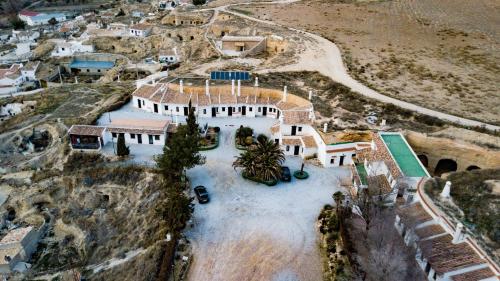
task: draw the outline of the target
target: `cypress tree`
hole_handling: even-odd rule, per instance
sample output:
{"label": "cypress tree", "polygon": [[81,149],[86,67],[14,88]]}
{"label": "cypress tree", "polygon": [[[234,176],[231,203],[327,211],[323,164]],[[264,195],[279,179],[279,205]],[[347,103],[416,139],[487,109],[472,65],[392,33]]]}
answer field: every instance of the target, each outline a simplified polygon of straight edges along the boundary
{"label": "cypress tree", "polygon": [[129,155],[129,148],[126,146],[125,141],[124,134],[120,134],[118,135],[117,146],[117,155],[120,156],[124,156]]}

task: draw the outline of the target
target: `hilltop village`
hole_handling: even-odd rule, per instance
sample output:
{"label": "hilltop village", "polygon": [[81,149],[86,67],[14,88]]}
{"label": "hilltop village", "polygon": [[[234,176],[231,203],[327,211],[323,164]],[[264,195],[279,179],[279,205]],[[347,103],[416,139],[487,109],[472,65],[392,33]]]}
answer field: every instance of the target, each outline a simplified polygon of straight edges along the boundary
{"label": "hilltop village", "polygon": [[[261,6],[294,8],[309,1],[277,1],[249,4],[227,1],[163,1],[37,1],[25,1],[2,8],[9,22],[1,22],[0,43],[0,275],[3,280],[390,280],[492,281],[500,279],[499,248],[500,129],[496,119],[473,118],[382,92],[355,73],[352,61],[333,39],[291,26],[261,11]],[[311,6],[321,7],[324,2],[310,1]]]}

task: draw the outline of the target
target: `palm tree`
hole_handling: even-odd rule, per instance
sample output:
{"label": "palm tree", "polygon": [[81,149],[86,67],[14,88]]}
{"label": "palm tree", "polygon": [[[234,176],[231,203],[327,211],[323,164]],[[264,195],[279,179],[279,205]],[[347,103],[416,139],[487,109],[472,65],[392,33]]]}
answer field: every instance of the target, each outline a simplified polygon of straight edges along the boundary
{"label": "palm tree", "polygon": [[342,202],[345,198],[345,196],[342,192],[338,191],[332,195],[332,197],[336,203],[336,209],[338,215],[338,213],[339,207]]}
{"label": "palm tree", "polygon": [[279,147],[279,145],[272,141],[267,139],[261,139],[256,145],[251,147],[246,151],[240,154],[233,163],[233,168],[242,168],[246,176],[253,177],[265,181],[273,181],[278,179],[281,175],[281,166],[285,159],[284,153]]}

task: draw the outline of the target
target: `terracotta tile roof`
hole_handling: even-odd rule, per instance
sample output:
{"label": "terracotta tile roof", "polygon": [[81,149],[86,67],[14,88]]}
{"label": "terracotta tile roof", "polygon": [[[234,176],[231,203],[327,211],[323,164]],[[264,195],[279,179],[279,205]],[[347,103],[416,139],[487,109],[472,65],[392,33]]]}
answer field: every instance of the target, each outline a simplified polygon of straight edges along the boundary
{"label": "terracotta tile roof", "polygon": [[102,136],[103,133],[106,128],[101,126],[83,125],[73,125],[68,132],[68,134],[78,135],[87,136]]}
{"label": "terracotta tile roof", "polygon": [[390,153],[386,147],[379,134],[373,134],[373,141],[376,147],[376,150],[366,150],[361,153],[357,154],[363,162],[365,158],[369,162],[379,161],[383,161],[386,165],[391,173],[392,177],[396,179],[403,176],[403,175],[397,164],[392,157]]}
{"label": "terracotta tile roof", "polygon": [[20,73],[21,65],[19,64],[13,64],[7,69],[0,69],[0,79],[7,78],[15,79],[16,78],[20,76],[22,74]]}
{"label": "terracotta tile roof", "polygon": [[143,85],[139,88],[134,91],[132,95],[135,96],[148,99],[157,91],[164,85],[159,83],[155,85],[147,84]]}
{"label": "terracotta tile roof", "polygon": [[213,96],[212,97],[212,104],[235,104],[237,103],[237,99],[235,94],[234,96],[229,93],[230,94],[220,94]]}
{"label": "terracotta tile roof", "polygon": [[210,97],[204,94],[198,94],[197,97],[196,104],[199,106],[205,106],[210,105]]}
{"label": "terracotta tile roof", "polygon": [[19,14],[25,16],[32,17],[37,15],[40,13],[36,12],[27,10],[22,10],[24,11],[20,11]]}
{"label": "terracotta tile roof", "polygon": [[418,242],[420,248],[424,257],[425,257],[433,269],[440,275],[449,272],[484,263],[484,262],[476,252],[465,242],[454,244],[452,242],[452,236],[448,234],[448,235],[438,237]]}
{"label": "terracotta tile roof", "polygon": [[270,129],[272,134],[275,134],[279,133],[280,129],[280,124],[278,123],[276,124],[274,124]]}
{"label": "terracotta tile roof", "polygon": [[283,111],[283,123],[288,125],[299,124],[310,124],[313,122],[310,118],[310,112],[308,111]]}
{"label": "terracotta tile roof", "polygon": [[317,148],[317,145],[315,140],[313,136],[302,136],[301,138],[304,145],[304,147],[309,148]]}
{"label": "terracotta tile roof", "polygon": [[387,194],[392,192],[392,189],[385,175],[379,175],[375,176],[367,177],[367,182],[369,193],[372,195]]}
{"label": "terracotta tile roof", "polygon": [[410,224],[410,226],[415,226],[422,223],[433,220],[433,219],[422,206],[419,202],[408,205],[399,206],[396,210],[396,212],[400,217],[401,219],[404,224]]}
{"label": "terracotta tile roof", "polygon": [[130,29],[139,30],[148,30],[152,28],[151,25],[142,23],[138,23],[138,24],[131,25],[130,28]]}
{"label": "terracotta tile roof", "polygon": [[446,232],[443,227],[442,227],[438,224],[433,224],[423,227],[417,228],[415,229],[415,233],[419,238],[420,240],[437,235],[441,234],[446,233]]}
{"label": "terracotta tile roof", "polygon": [[294,137],[283,137],[282,139],[282,143],[283,145],[298,146],[296,145],[301,146],[302,144],[300,138]]}
{"label": "terracotta tile roof", "polygon": [[0,241],[0,245],[4,244],[8,244],[17,242],[21,242],[32,230],[33,228],[34,227],[30,226],[29,227],[25,227],[14,229],[8,232]]}
{"label": "terracotta tile roof", "polygon": [[[494,277],[496,275],[495,274],[491,269],[487,267],[487,268],[480,269],[460,274],[452,276],[451,279],[454,281],[479,281],[488,278]],[[498,276],[497,279],[498,281]]]}
{"label": "terracotta tile roof", "polygon": [[167,120],[140,119],[139,119],[114,119],[107,127],[107,131],[114,133],[130,133],[153,134],[164,134],[168,127],[170,122]]}

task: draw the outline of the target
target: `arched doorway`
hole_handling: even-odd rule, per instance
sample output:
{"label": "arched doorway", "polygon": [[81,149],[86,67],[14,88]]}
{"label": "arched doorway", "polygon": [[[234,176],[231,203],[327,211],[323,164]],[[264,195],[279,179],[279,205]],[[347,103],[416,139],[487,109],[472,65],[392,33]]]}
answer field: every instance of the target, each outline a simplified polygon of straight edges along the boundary
{"label": "arched doorway", "polygon": [[477,170],[481,169],[481,168],[475,165],[472,165],[466,168],[467,171]]}
{"label": "arched doorway", "polygon": [[450,172],[457,171],[457,164],[454,160],[450,159],[441,159],[437,164],[434,173],[436,176],[440,176],[444,173]]}
{"label": "arched doorway", "polygon": [[416,156],[418,156],[418,158],[424,167],[428,167],[428,157],[425,155],[421,154]]}

